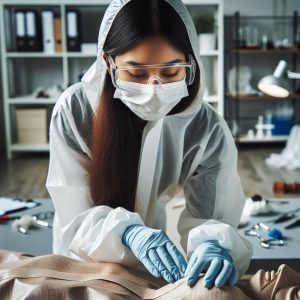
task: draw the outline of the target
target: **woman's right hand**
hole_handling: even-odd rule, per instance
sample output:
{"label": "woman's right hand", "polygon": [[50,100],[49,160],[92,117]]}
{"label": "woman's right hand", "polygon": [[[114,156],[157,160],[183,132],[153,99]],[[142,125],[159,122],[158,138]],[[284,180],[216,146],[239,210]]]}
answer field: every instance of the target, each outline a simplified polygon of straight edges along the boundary
{"label": "woman's right hand", "polygon": [[186,260],[166,234],[161,230],[157,230],[141,225],[135,224],[127,227],[122,237],[123,244],[130,248],[134,254],[144,265],[149,272],[156,277],[162,276],[166,281],[174,283],[182,277],[180,271],[184,273],[187,266]]}

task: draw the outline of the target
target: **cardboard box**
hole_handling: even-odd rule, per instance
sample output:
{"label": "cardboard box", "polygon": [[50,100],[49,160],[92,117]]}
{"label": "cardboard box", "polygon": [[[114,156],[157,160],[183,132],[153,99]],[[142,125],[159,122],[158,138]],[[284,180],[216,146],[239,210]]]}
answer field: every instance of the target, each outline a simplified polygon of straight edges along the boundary
{"label": "cardboard box", "polygon": [[17,142],[20,144],[47,144],[48,140],[47,121],[47,109],[45,108],[38,109],[34,108],[35,109],[16,109],[17,138]]}

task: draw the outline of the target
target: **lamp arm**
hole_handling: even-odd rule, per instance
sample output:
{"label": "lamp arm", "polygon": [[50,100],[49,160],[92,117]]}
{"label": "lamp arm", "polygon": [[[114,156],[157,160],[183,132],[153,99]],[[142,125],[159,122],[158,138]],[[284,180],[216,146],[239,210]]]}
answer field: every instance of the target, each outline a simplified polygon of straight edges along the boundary
{"label": "lamp arm", "polygon": [[300,79],[300,73],[293,72],[289,71],[287,71],[287,74],[288,78],[293,79]]}

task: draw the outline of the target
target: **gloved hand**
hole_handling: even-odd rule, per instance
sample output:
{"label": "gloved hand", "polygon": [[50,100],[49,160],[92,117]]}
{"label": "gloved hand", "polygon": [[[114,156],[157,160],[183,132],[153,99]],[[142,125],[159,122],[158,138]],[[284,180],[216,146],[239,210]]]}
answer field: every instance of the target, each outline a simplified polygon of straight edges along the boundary
{"label": "gloved hand", "polygon": [[144,265],[150,273],[156,277],[160,277],[162,275],[165,280],[173,283],[181,278],[180,269],[184,274],[187,264],[186,260],[166,234],[161,230],[157,230],[141,225],[135,224],[127,227],[122,237],[122,243],[130,248],[134,254]]}
{"label": "gloved hand", "polygon": [[204,287],[209,288],[214,285],[219,288],[228,283],[233,285],[237,282],[238,278],[238,273],[234,265],[231,257],[228,252],[229,251],[218,244],[220,243],[216,240],[207,240],[199,245],[194,251],[188,263],[187,269],[184,275],[187,277],[187,286],[193,286],[196,282],[200,273],[206,272],[204,279]]}

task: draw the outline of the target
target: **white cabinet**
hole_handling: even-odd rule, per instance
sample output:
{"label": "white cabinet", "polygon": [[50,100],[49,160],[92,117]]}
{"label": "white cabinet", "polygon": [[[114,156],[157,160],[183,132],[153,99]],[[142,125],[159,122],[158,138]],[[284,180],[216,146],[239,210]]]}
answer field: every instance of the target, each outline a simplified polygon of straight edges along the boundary
{"label": "white cabinet", "polygon": [[[81,43],[97,44],[98,32],[104,13],[110,1],[92,0],[85,1],[73,0],[48,0],[44,1],[30,0],[26,1],[14,0],[0,0],[0,38],[2,67],[3,105],[5,121],[7,156],[10,160],[14,152],[40,152],[49,151],[49,144],[22,144],[18,143],[16,123],[16,109],[21,108],[47,108],[48,114],[48,127],[50,120],[51,112],[58,97],[38,98],[33,95],[37,88],[42,87],[47,90],[59,85],[63,89],[79,81],[80,77],[96,58],[96,49],[94,53],[72,52],[67,51],[67,29],[66,18],[68,11],[75,11],[79,12],[79,18]],[[62,47],[62,52],[47,53],[32,51],[17,51],[15,35],[16,31],[14,18],[17,11],[29,11],[34,10],[39,16],[44,11],[49,10],[53,12],[55,18],[60,18],[61,22],[60,31]],[[223,115],[223,0],[184,1],[192,15],[205,10],[213,11],[217,22],[217,48],[212,51],[201,53],[206,70],[207,92],[205,100],[213,104],[221,115]]]}

